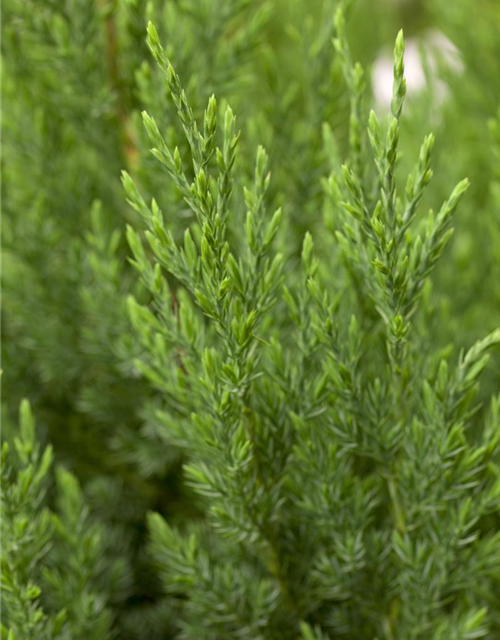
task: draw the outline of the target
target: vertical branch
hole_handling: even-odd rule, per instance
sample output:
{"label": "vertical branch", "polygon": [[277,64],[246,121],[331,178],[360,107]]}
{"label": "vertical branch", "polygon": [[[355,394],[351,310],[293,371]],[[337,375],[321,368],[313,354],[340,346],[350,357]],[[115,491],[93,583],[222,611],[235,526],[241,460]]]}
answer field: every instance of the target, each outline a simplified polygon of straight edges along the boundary
{"label": "vertical branch", "polygon": [[128,169],[133,169],[137,162],[138,158],[137,146],[134,137],[130,122],[127,93],[121,75],[119,61],[120,51],[115,18],[116,6],[116,0],[112,0],[109,4],[104,0],[100,0],[104,17],[104,26],[106,42],[106,51],[107,63],[110,76],[111,85],[116,96],[116,115],[121,151]]}

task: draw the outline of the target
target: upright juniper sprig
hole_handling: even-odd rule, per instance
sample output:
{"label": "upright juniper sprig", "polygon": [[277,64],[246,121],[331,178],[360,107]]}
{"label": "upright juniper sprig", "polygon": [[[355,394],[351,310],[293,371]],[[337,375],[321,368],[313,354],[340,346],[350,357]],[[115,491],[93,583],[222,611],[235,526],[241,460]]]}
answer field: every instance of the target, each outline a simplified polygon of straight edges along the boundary
{"label": "upright juniper sprig", "polygon": [[[386,131],[372,112],[368,130],[376,170],[357,173],[354,158],[361,162],[361,85],[349,84],[356,93],[350,164],[332,174],[326,191],[343,222],[336,235],[348,270],[369,296],[376,322],[342,296],[306,233],[298,274],[272,249],[282,213],[268,214],[269,175],[267,154],[258,147],[253,184],[243,192],[246,206],[245,236],[238,250],[230,243],[233,212],[231,190],[237,136],[232,111],[226,109],[221,148],[217,146],[217,106],[211,97],[200,128],[182,86],[150,24],[147,40],[171,91],[189,148],[193,171],[191,179],[177,148],[171,151],[154,119],[144,113],[144,123],[154,147],[152,153],[163,165],[196,217],[180,245],[175,241],[155,200],[148,206],[129,175],[123,175],[129,202],[145,219],[150,253],[138,233],[129,227],[128,237],[135,264],[153,300],[147,307],[130,298],[130,316],[144,348],[136,367],[156,386],[164,401],[157,414],[159,435],[185,451],[184,480],[196,492],[205,520],[181,532],[155,513],[150,516],[151,549],[169,595],[179,597],[181,634],[185,637],[221,638],[238,634],[254,638],[322,637],[330,633],[348,637],[441,638],[447,625],[458,638],[485,634],[486,604],[480,588],[468,597],[460,562],[492,584],[497,580],[496,535],[484,521],[498,510],[498,440],[489,427],[483,445],[469,440],[466,433],[479,411],[472,404],[489,349],[500,341],[497,331],[461,354],[456,367],[443,358],[437,370],[427,357],[415,319],[424,284],[449,239],[450,220],[468,184],[462,181],[438,212],[419,224],[415,214],[431,175],[432,135],[425,139],[403,196],[398,196],[397,177],[399,130],[405,92],[402,33],[397,36],[394,58],[394,93]],[[346,74],[354,74],[339,13],[335,22]],[[284,277],[283,297],[288,313],[279,324],[270,321],[271,305],[281,305],[277,287]],[[445,608],[451,597],[455,604],[451,612]],[[497,419],[494,405],[489,425]]]}
{"label": "upright juniper sprig", "polygon": [[[48,474],[52,459],[52,450],[49,446],[42,453],[35,439],[34,420],[28,403],[24,402],[20,409],[20,436],[15,442],[15,451],[13,457],[6,442],[2,446],[2,598],[3,611],[2,633],[14,640],[18,638],[61,638],[66,615],[63,610],[50,617],[45,614],[39,603],[40,587],[33,580],[32,566],[39,564],[46,554],[51,532],[50,514],[46,509],[42,510],[38,506],[45,497],[48,481]],[[13,462],[20,467],[13,467]]]}
{"label": "upright juniper sprig", "polygon": [[[216,151],[218,176],[214,182],[209,164],[214,126],[215,100],[211,99],[205,117],[204,134],[200,132],[194,121],[185,95],[159,44],[154,28],[149,26],[149,42],[172,91],[176,93],[179,116],[183,121],[193,160],[194,180],[190,185],[176,151],[170,152],[154,122],[145,115],[145,124],[156,147],[153,152],[166,167],[196,215],[199,227],[193,229],[200,239],[198,249],[189,230],[185,233],[184,248],[178,248],[169,233],[164,231],[161,215],[155,202],[149,209],[128,176],[123,179],[130,202],[146,218],[149,228],[147,236],[158,264],[155,268],[150,265],[137,234],[129,229],[129,239],[137,266],[156,301],[157,316],[132,301],[132,317],[150,354],[138,365],[166,394],[165,427],[178,423],[172,437],[185,446],[195,446],[185,473],[194,489],[211,503],[209,513],[212,524],[224,538],[242,543],[252,555],[258,547],[263,550],[269,576],[277,580],[284,602],[290,598],[275,522],[279,505],[279,479],[264,457],[269,455],[269,444],[263,438],[282,438],[282,433],[265,434],[261,416],[254,406],[255,382],[260,377],[258,351],[266,341],[259,331],[260,319],[272,304],[281,266],[280,254],[273,255],[272,244],[281,215],[279,210],[267,219],[266,193],[269,183],[266,154],[262,148],[258,149],[253,186],[244,193],[248,211],[245,226],[245,250],[238,261],[231,251],[226,236],[232,167],[237,139],[232,112],[228,109],[225,113],[222,149]],[[161,267],[183,284],[178,321],[169,301],[170,294]],[[270,616],[277,604],[271,585],[262,580],[267,612],[258,615]],[[158,543],[166,524],[152,519],[154,540]],[[210,321],[205,328],[192,307],[193,300]],[[240,624],[234,610],[228,620],[228,630]],[[182,406],[169,398],[179,398],[180,387],[185,389]],[[221,622],[216,616],[212,622],[215,630]],[[201,581],[197,587],[206,591]],[[200,622],[205,614],[200,608]],[[228,564],[227,571],[235,570]]]}
{"label": "upright juniper sprig", "polygon": [[[468,186],[468,180],[461,181],[436,215],[429,213],[422,235],[412,230],[417,224],[415,216],[424,190],[432,176],[430,161],[434,140],[432,135],[427,136],[421,148],[418,163],[408,179],[403,199],[397,193],[396,174],[400,121],[406,89],[404,75],[404,39],[401,31],[397,38],[394,53],[394,82],[391,112],[385,134],[374,112],[370,112],[368,132],[377,171],[375,178],[376,190],[375,198],[364,186],[354,167],[343,167],[343,177],[347,198],[341,206],[351,219],[338,234],[345,256],[354,265],[385,326],[390,356],[395,373],[401,368],[402,352],[423,284],[450,239],[450,225],[453,214]],[[338,19],[338,27],[342,30],[342,21]],[[341,188],[334,186],[335,193]]]}
{"label": "upright juniper sprig", "polygon": [[[384,140],[381,127],[374,113],[370,114],[368,131],[377,169],[376,180],[381,197],[373,199],[364,188],[360,178],[350,166],[343,169],[343,179],[349,198],[341,204],[350,219],[338,237],[347,260],[355,265],[382,320],[387,343],[393,394],[390,423],[377,434],[368,449],[363,447],[364,437],[358,443],[359,451],[375,453],[377,440],[381,446],[380,472],[387,476],[395,527],[393,545],[396,556],[402,562],[396,582],[401,600],[387,617],[386,637],[419,637],[433,629],[432,604],[443,598],[446,582],[436,576],[436,582],[430,587],[431,568],[435,562],[443,575],[450,571],[457,548],[473,542],[478,534],[463,540],[459,537],[496,503],[496,481],[479,492],[485,497],[484,508],[477,504],[470,515],[472,503],[463,495],[460,514],[456,516],[451,505],[441,507],[448,516],[434,519],[431,507],[426,518],[421,511],[419,523],[406,511],[411,503],[424,505],[429,486],[423,489],[422,482],[436,477],[425,463],[416,463],[420,454],[428,464],[432,458],[442,474],[448,465],[445,460],[467,449],[463,437],[464,425],[471,415],[466,408],[470,401],[468,395],[487,360],[484,351],[498,340],[498,331],[473,347],[460,362],[454,382],[447,383],[447,364],[442,362],[437,382],[443,390],[439,393],[453,410],[440,415],[435,404],[429,406],[431,413],[421,417],[418,408],[411,404],[410,382],[415,385],[415,372],[421,369],[411,320],[416,311],[423,284],[443,251],[451,235],[450,224],[452,216],[468,185],[466,180],[458,184],[437,215],[430,213],[420,236],[411,230],[417,225],[415,215],[424,190],[432,175],[429,164],[434,138],[428,135],[422,146],[417,166],[408,179],[404,199],[397,198],[396,168],[400,118],[405,94],[403,71],[404,43],[400,32],[397,39],[394,55],[394,87],[390,118]],[[480,471],[480,460],[486,451],[472,448],[461,464],[455,466],[464,475],[450,482],[455,486],[475,490],[478,485],[467,481]],[[458,633],[485,634],[487,630],[481,626],[485,611],[480,609],[448,623]],[[431,499],[436,510],[441,500],[458,500],[458,494],[448,494],[443,482],[442,494]],[[446,518],[459,530],[458,539],[446,540]],[[422,451],[436,448],[440,454],[427,457]],[[431,402],[431,387],[424,385],[422,392]],[[436,424],[436,431],[423,431],[425,424]],[[489,571],[495,572],[495,560],[489,555]],[[496,539],[484,541],[485,549],[497,544]],[[420,485],[423,491],[416,497],[415,492]],[[457,436],[462,444],[455,450]],[[442,556],[435,551],[442,544]],[[436,637],[441,637],[442,630],[435,630]],[[412,480],[403,479],[408,472]],[[491,443],[495,451],[499,445]]]}
{"label": "upright juniper sprig", "polygon": [[[52,640],[80,639],[105,640],[111,638],[111,615],[105,604],[110,592],[100,593],[97,585],[100,564],[104,570],[111,570],[112,566],[103,564],[101,539],[102,529],[91,522],[76,477],[61,468],[57,470],[57,490],[59,498],[57,513],[53,513],[44,505],[51,480],[52,447],[41,449],[36,437],[34,420],[28,401],[21,403],[19,437],[14,438],[12,451],[7,441],[2,444],[2,601],[3,606],[2,635],[11,640],[21,639]],[[65,573],[71,568],[71,578]]]}

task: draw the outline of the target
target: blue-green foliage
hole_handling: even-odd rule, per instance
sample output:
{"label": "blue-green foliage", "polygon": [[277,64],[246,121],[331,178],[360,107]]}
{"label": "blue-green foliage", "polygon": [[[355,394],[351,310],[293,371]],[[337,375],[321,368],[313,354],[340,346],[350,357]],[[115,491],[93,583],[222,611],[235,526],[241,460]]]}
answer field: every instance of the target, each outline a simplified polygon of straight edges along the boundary
{"label": "blue-green foliage", "polygon": [[[5,392],[2,461],[2,638],[119,639],[392,640],[500,639],[500,358],[500,158],[499,7],[496,0],[409,0],[405,3],[338,0],[98,0],[5,0],[3,8],[3,360]],[[391,102],[384,106],[371,86],[372,64],[395,38]],[[411,73],[401,23],[409,39],[423,42],[425,86],[412,92]],[[437,28],[457,47],[455,62],[430,48]],[[28,402],[22,400],[19,423],[13,413],[24,396],[29,397],[40,426],[37,436]]]}
{"label": "blue-green foliage", "polygon": [[[53,480],[51,469],[53,454],[50,445],[42,450],[35,433],[35,426],[29,403],[24,400],[20,407],[19,436],[15,437],[12,444],[5,442],[2,447],[2,501],[1,522],[2,544],[2,636],[10,640],[23,639],[88,639],[99,640],[111,637],[111,613],[106,605],[112,595],[119,569],[103,562],[102,529],[91,520],[77,479],[63,468],[58,468],[55,475],[56,511],[46,508],[47,496]],[[99,584],[103,572],[109,572],[103,584]]]}

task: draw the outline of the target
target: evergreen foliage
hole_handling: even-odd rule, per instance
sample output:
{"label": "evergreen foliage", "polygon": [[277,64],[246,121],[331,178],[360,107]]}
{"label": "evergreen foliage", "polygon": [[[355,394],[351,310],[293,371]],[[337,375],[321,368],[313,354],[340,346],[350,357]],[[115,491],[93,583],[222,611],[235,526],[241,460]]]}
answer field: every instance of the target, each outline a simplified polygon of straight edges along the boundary
{"label": "evergreen foliage", "polygon": [[[498,4],[487,0],[478,11],[472,0],[412,2],[397,11],[391,2],[248,0],[99,0],[5,0],[3,35],[3,315],[2,578],[2,639],[110,639],[417,640],[500,639],[500,112]],[[424,55],[425,88],[413,95],[409,90],[403,31],[397,35],[393,52],[392,102],[384,107],[370,88],[370,67],[378,50],[397,34],[398,22],[441,29],[457,46],[459,66],[436,53]],[[26,395],[41,424],[37,430]]]}
{"label": "evergreen foliage", "polygon": [[[44,505],[52,479],[51,469],[53,454],[50,445],[42,451],[35,434],[35,426],[29,403],[24,400],[20,407],[19,437],[14,438],[14,451],[5,442],[2,447],[2,597],[3,615],[8,624],[2,627],[2,632],[9,640],[24,639],[101,639],[111,637],[111,615],[105,604],[114,590],[112,573],[119,576],[112,566],[102,567],[102,530],[91,521],[77,479],[65,469],[58,468],[55,475],[57,509],[53,513]],[[105,584],[98,585],[102,570],[109,572]]]}

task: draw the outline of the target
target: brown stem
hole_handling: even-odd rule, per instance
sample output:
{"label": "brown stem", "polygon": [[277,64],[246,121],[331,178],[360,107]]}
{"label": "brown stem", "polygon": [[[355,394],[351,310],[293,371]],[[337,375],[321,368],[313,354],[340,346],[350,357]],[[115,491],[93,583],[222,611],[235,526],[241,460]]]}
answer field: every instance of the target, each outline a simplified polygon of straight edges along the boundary
{"label": "brown stem", "polygon": [[121,148],[128,169],[133,169],[137,162],[138,156],[138,152],[130,121],[127,95],[120,71],[119,62],[119,46],[115,18],[116,2],[113,2],[112,7],[106,6],[105,0],[101,0],[105,14],[104,23],[106,38],[106,45],[107,61],[112,85],[117,97],[117,110],[116,114],[118,125]]}

